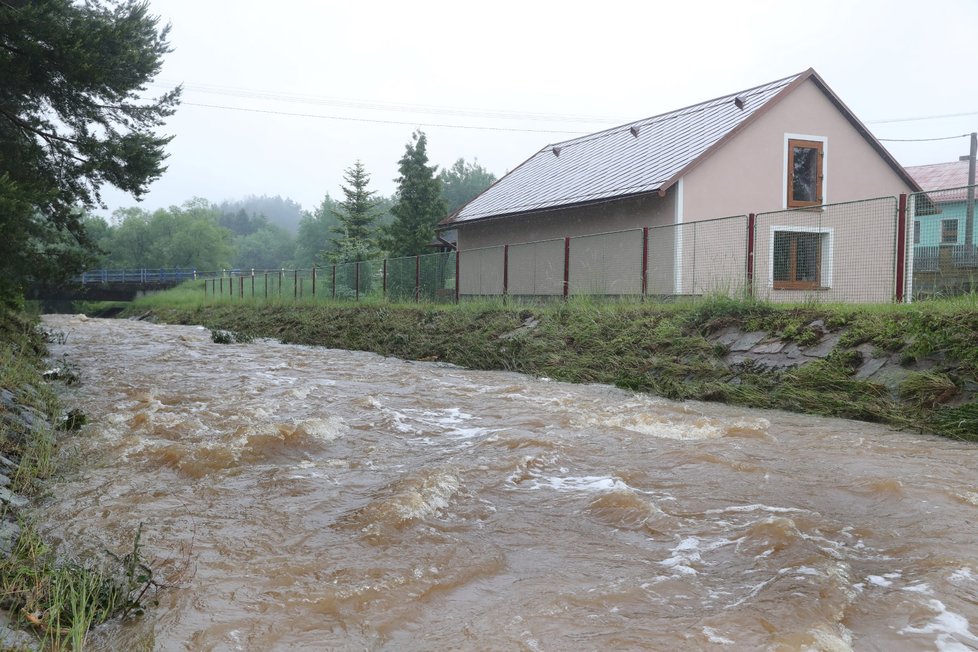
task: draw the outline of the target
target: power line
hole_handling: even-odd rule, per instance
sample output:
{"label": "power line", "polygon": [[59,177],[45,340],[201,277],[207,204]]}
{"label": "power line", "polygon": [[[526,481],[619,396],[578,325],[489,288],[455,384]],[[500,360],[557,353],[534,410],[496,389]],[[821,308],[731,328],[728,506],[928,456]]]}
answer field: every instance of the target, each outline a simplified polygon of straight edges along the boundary
{"label": "power line", "polygon": [[[512,120],[589,123],[616,123],[624,121],[606,116],[507,111],[390,102],[339,98],[299,94],[289,94],[276,92],[206,84],[183,84],[184,89],[193,92],[292,103],[330,106],[363,110],[386,111]],[[175,86],[176,82],[152,82],[152,86],[169,89]]]}
{"label": "power line", "polygon": [[974,116],[978,115],[978,111],[973,111],[969,112],[966,112],[950,114],[934,115],[880,120],[867,122],[867,124],[887,124],[907,122],[921,121],[950,118]]}
{"label": "power line", "polygon": [[906,139],[897,139],[879,138],[878,140],[885,142],[920,142],[941,141],[962,138],[966,138],[970,136],[970,134],[963,134],[959,135],[942,137],[928,138]]}
{"label": "power line", "polygon": [[384,124],[477,130],[508,132],[543,133],[578,135],[587,134],[592,132],[537,129],[513,128],[418,122],[374,119],[291,112],[258,109],[220,105],[189,102],[183,101],[180,105],[244,112],[334,120]]}

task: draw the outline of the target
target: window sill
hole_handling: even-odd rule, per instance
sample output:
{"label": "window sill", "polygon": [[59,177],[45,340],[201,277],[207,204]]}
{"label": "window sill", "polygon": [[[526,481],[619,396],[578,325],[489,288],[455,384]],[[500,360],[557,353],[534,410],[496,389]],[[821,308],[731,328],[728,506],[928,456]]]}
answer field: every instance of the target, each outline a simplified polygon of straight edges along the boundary
{"label": "window sill", "polygon": [[823,286],[809,286],[805,287],[795,286],[780,286],[776,284],[771,287],[772,289],[780,291],[793,291],[797,292],[814,291],[827,291],[831,289],[831,287]]}

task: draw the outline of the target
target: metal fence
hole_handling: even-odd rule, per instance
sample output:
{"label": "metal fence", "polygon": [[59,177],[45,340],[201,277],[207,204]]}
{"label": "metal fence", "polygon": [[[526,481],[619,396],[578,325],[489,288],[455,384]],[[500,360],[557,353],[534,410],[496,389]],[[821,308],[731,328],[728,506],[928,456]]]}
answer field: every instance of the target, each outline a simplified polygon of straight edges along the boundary
{"label": "metal fence", "polygon": [[203,281],[205,295],[212,298],[274,298],[350,300],[386,299],[400,301],[426,301],[435,302],[456,301],[456,253],[449,252],[402,258],[341,263],[308,269],[248,270],[225,270]]}
{"label": "metal fence", "polygon": [[782,302],[795,302],[815,299],[827,302],[878,303],[893,301],[896,294],[895,277],[897,247],[898,203],[894,196],[874,199],[760,214],[756,216],[753,278],[755,295],[765,299]]}
{"label": "metal fence", "polygon": [[978,290],[978,237],[975,186],[769,212],[603,233],[400,258],[343,263],[303,270],[223,270],[216,274],[191,270],[96,270],[76,279],[85,283],[144,282],[203,278],[208,297],[275,297],[447,302],[469,297],[565,298],[578,295],[651,299],[711,295],[752,296],[776,302],[830,302],[877,303],[949,296]]}

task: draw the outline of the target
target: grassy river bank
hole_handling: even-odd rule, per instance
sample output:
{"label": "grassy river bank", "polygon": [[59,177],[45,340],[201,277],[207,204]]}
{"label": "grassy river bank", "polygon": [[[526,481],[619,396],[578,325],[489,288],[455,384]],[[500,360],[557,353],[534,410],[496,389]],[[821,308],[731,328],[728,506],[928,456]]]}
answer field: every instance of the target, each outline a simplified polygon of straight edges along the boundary
{"label": "grassy river bank", "polygon": [[34,318],[0,308],[0,650],[83,650],[90,629],[100,623],[141,613],[158,586],[152,568],[141,558],[138,528],[130,550],[82,556],[71,553],[72,542],[57,543],[44,534],[44,525],[34,520],[31,508],[44,500],[50,484],[70,467],[70,443],[76,429],[85,423],[85,415],[62,406],[57,386],[78,381],[70,361],[51,362],[45,359],[47,341],[60,334],[43,332]]}
{"label": "grassy river bank", "polygon": [[584,301],[506,305],[499,301],[474,301],[451,305],[328,302],[307,299],[291,300],[204,299],[200,288],[186,287],[142,299],[122,313],[170,323],[199,324],[219,332],[214,337],[235,341],[265,337],[291,343],[367,351],[411,360],[442,361],[473,369],[514,371],[566,381],[605,383],[680,400],[695,399],[879,422],[898,428],[978,441],[978,298],[972,296],[910,305],[858,306],[782,306],[756,301],[715,298],[673,303],[603,303]]}

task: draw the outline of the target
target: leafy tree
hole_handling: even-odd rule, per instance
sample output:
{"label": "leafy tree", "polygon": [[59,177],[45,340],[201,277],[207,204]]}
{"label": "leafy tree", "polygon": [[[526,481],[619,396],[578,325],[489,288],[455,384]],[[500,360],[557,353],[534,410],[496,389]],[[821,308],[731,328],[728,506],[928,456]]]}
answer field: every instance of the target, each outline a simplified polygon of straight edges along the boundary
{"label": "leafy tree", "polygon": [[101,247],[106,250],[105,265],[115,267],[138,268],[195,268],[202,271],[222,269],[231,265],[233,233],[218,224],[218,211],[202,199],[194,199],[179,207],[158,210],[152,213],[136,208],[119,209],[112,215],[119,225],[110,228],[110,235]]}
{"label": "leafy tree", "polygon": [[472,163],[466,163],[463,158],[459,158],[451,167],[440,172],[439,178],[442,182],[442,196],[448,207],[446,211],[450,214],[472,199],[496,181],[496,177],[476,161]]}
{"label": "leafy tree", "polygon": [[236,237],[233,244],[235,252],[233,262],[233,267],[245,269],[251,268],[258,269],[277,269],[291,264],[295,254],[296,244],[295,238],[283,228],[269,224],[248,235]]}
{"label": "leafy tree", "polygon": [[327,194],[317,209],[312,213],[306,213],[302,218],[299,225],[299,234],[296,248],[295,259],[296,265],[302,267],[310,267],[314,264],[323,264],[327,262],[333,249],[331,235],[339,225],[336,215],[338,204]]}
{"label": "leafy tree", "polygon": [[400,176],[397,181],[396,203],[391,210],[395,220],[385,228],[383,246],[392,256],[407,256],[426,253],[434,237],[436,223],[446,215],[446,205],[441,196],[441,182],[436,175],[437,166],[429,166],[426,150],[427,140],[424,132],[418,131],[413,134],[413,141],[407,144],[404,156],[399,161]]}
{"label": "leafy tree", "polygon": [[379,216],[378,205],[380,201],[373,196],[377,193],[367,190],[370,179],[361,161],[357,160],[352,167],[345,170],[344,179],[347,185],[341,187],[346,199],[339,204],[334,213],[340,224],[333,232],[341,236],[332,240],[335,250],[333,259],[338,262],[347,262],[367,260],[376,254],[374,223]]}
{"label": "leafy tree", "polygon": [[164,54],[169,53],[168,26],[159,30],[157,18],[149,15],[147,3],[137,0],[113,0],[78,2],[67,0],[5,0],[0,3],[0,141],[0,216],[2,275],[7,279],[6,298],[32,276],[70,274],[86,262],[79,252],[92,245],[83,225],[83,212],[77,209],[100,205],[100,189],[107,183],[139,197],[164,170],[164,148],[171,138],[154,133],[178,105],[180,88],[152,100],[142,98],[145,87],[159,72]]}

